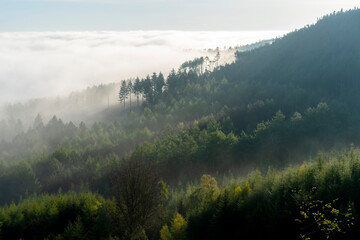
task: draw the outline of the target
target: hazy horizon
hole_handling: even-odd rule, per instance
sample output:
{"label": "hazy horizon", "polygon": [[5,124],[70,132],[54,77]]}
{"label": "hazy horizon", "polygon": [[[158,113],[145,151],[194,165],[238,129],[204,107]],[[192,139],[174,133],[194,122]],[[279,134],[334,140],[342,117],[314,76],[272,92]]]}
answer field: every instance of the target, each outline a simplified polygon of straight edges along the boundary
{"label": "hazy horizon", "polygon": [[304,1],[294,2],[283,0],[226,0],[220,3],[214,0],[205,1],[173,0],[169,1],[159,0],[1,0],[0,4],[0,85],[0,104],[6,102],[23,101],[27,99],[66,95],[73,91],[78,91],[90,86],[109,83],[162,71],[165,74],[185,61],[201,56],[205,56],[208,48],[239,46],[273,38],[315,22],[324,15],[335,11],[350,9],[360,5],[358,0],[345,0],[340,2],[335,0]]}
{"label": "hazy horizon", "polygon": [[281,36],[287,31],[212,31],[116,31],[92,31],[68,32],[24,32],[0,33],[0,66],[0,80],[1,88],[0,103],[22,101],[35,98],[65,96],[71,92],[82,90],[90,86],[115,82],[130,78],[143,77],[154,72],[162,72],[166,74],[173,68],[177,69],[184,61],[190,60],[196,57],[210,55],[205,49],[210,49],[239,46]]}

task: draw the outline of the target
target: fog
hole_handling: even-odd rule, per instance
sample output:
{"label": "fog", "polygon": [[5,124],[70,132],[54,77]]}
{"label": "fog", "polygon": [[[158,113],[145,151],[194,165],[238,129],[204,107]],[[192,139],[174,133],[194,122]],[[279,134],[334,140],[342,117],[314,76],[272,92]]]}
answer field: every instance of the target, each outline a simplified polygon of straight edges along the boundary
{"label": "fog", "polygon": [[0,33],[0,103],[21,101],[31,98],[62,96],[74,91],[83,89],[89,86],[105,83],[118,82],[123,79],[137,76],[142,77],[153,72],[161,71],[166,74],[173,68],[177,68],[182,62],[205,54],[204,49],[220,47],[220,48],[247,44],[281,35],[285,32],[274,31],[258,32],[192,32],[170,31],[134,31],[132,32],[34,32]]}
{"label": "fog", "polygon": [[10,140],[19,133],[31,127],[37,114],[41,115],[45,123],[55,115],[66,122],[71,121],[78,125],[82,120],[87,124],[91,124],[98,120],[108,122],[120,119],[122,115],[119,106],[118,95],[120,80],[141,78],[154,72],[162,72],[166,76],[171,69],[178,69],[183,62],[202,56],[209,56],[210,60],[216,55],[215,49],[219,47],[221,55],[220,64],[231,63],[234,59],[235,47],[253,43],[283,35],[285,32],[274,31],[258,32],[192,32],[170,31],[135,31],[131,32],[28,32],[0,33],[0,139]]}

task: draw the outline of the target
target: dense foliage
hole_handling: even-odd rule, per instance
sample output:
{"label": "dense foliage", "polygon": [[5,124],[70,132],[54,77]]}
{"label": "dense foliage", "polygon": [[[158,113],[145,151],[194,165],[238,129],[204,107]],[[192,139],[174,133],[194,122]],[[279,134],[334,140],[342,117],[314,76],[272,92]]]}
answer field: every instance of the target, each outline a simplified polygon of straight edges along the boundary
{"label": "dense foliage", "polygon": [[[270,168],[266,174],[262,174],[258,171],[250,173],[248,177],[238,180],[227,177],[223,180],[222,187],[218,187],[215,180],[205,174],[201,179],[200,186],[188,187],[186,192],[174,192],[172,206],[176,206],[176,210],[188,219],[187,230],[187,239],[237,239],[241,238],[250,239],[296,239],[305,234],[312,239],[327,239],[328,235],[335,239],[357,239],[359,232],[359,220],[358,216],[360,197],[359,193],[360,153],[358,149],[352,149],[338,155],[319,155],[316,161],[302,164],[301,166],[289,168],[283,171],[278,171]],[[329,233],[317,226],[315,212],[327,215],[328,224],[337,224],[338,228],[334,229]],[[321,207],[315,211],[314,207],[305,209],[308,205],[316,205]],[[310,215],[303,221],[299,221],[306,212]],[[328,210],[335,214],[329,215]]]}
{"label": "dense foliage", "polygon": [[[328,236],[334,239],[356,239],[360,231],[358,213],[360,209],[360,150],[352,148],[340,154],[319,155],[315,161],[281,171],[270,169],[265,175],[258,171],[252,172],[245,178],[236,178],[229,176],[219,177],[220,187],[215,179],[209,175],[203,175],[198,184],[189,184],[168,193],[162,182],[154,182],[153,186],[159,186],[146,194],[153,194],[159,205],[167,202],[167,212],[160,213],[156,203],[149,217],[144,218],[146,213],[144,206],[148,206],[144,198],[141,202],[134,201],[142,206],[133,209],[137,211],[131,214],[122,207],[117,207],[122,197],[111,200],[105,200],[100,195],[71,193],[65,194],[35,196],[24,199],[17,205],[13,204],[0,208],[0,236],[4,239],[43,239],[44,237],[60,239],[107,239],[116,236],[122,236],[126,239],[200,239],[229,239],[240,238],[295,239],[303,235],[316,239],[324,239]],[[327,224],[337,226],[331,229],[318,227],[315,216],[310,215],[303,221],[298,220],[310,211],[326,216]],[[132,182],[131,178],[127,178],[128,183],[123,183],[115,186],[126,189],[141,198],[142,193],[137,191],[142,185],[134,189],[123,187]],[[315,210],[311,208],[305,209],[303,207],[315,205],[320,207]],[[130,171],[136,176],[139,169]],[[140,184],[150,184],[146,181],[140,181]],[[154,178],[149,175],[146,180]],[[141,172],[147,171],[145,167]],[[132,221],[127,221],[130,216]],[[169,201],[166,200],[169,193]]]}

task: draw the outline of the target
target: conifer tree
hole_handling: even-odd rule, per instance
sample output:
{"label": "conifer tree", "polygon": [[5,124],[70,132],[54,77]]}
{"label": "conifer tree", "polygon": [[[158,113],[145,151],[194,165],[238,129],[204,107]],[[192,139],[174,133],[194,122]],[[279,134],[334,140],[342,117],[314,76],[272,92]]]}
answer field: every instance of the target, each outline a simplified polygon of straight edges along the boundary
{"label": "conifer tree", "polygon": [[127,88],[129,96],[130,112],[132,110],[131,107],[131,95],[133,91],[133,85],[131,80],[128,80]]}
{"label": "conifer tree", "polygon": [[123,101],[124,105],[124,110],[125,108],[125,102],[127,98],[128,92],[128,88],[125,80],[123,80],[121,86],[119,93],[119,100],[121,104]]}
{"label": "conifer tree", "polygon": [[143,85],[143,90],[145,97],[146,102],[149,106],[153,106],[154,102],[154,86],[153,84],[154,74],[152,78],[149,77],[151,76],[147,76],[145,80],[144,78]]}
{"label": "conifer tree", "polygon": [[44,126],[42,118],[40,114],[37,114],[36,118],[34,119],[33,128],[35,129],[44,128]]}
{"label": "conifer tree", "polygon": [[165,81],[164,77],[162,73],[159,73],[159,75],[156,79],[155,84],[155,91],[156,99],[158,100],[162,94],[163,92],[163,88],[165,85]]}
{"label": "conifer tree", "polygon": [[214,59],[215,65],[217,68],[219,66],[220,54],[219,48],[217,48],[217,52]]}
{"label": "conifer tree", "polygon": [[134,84],[133,88],[133,92],[136,96],[137,100],[137,106],[139,106],[139,95],[141,92],[141,83],[139,78],[137,77]]}

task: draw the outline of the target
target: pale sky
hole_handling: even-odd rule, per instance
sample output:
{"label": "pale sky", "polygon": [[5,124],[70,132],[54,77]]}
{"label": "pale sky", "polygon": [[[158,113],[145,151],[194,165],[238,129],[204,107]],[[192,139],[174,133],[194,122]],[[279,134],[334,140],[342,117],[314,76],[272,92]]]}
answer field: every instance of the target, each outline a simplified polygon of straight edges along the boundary
{"label": "pale sky", "polygon": [[199,30],[211,31],[218,30],[228,31],[257,30],[292,30],[314,22],[323,15],[343,8],[345,10],[360,6],[360,0],[0,0],[0,31],[72,31],[95,30]]}

